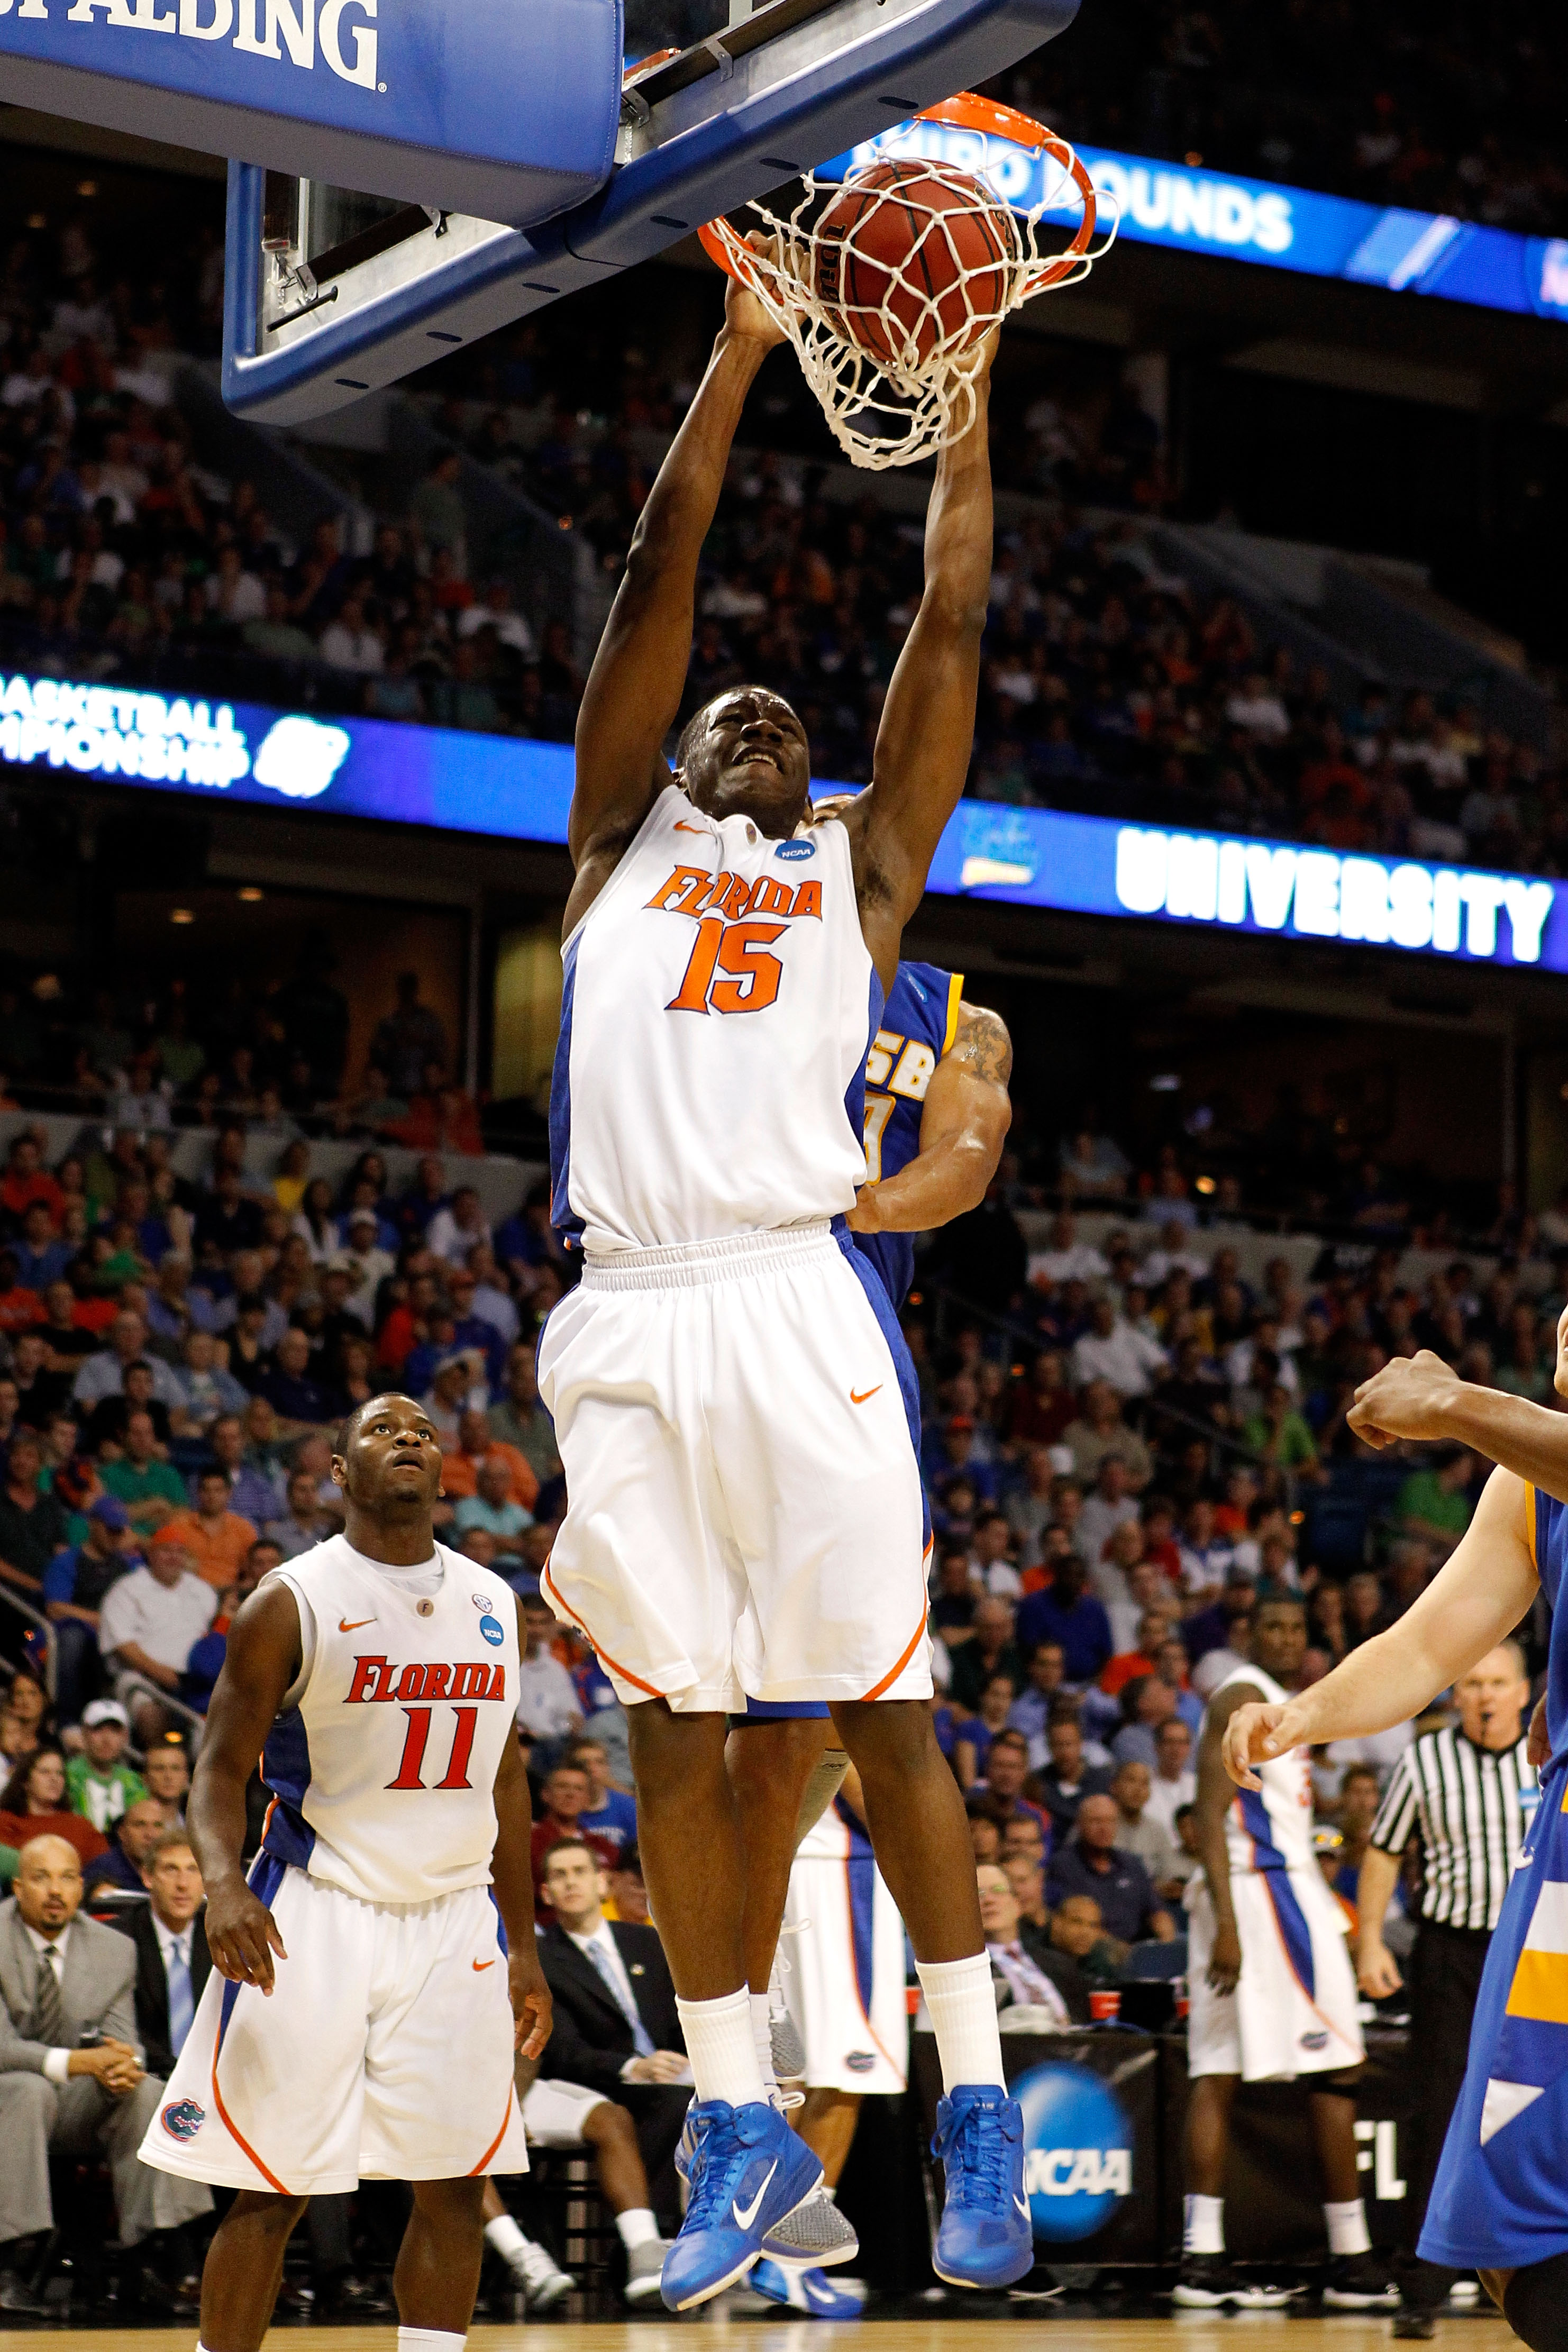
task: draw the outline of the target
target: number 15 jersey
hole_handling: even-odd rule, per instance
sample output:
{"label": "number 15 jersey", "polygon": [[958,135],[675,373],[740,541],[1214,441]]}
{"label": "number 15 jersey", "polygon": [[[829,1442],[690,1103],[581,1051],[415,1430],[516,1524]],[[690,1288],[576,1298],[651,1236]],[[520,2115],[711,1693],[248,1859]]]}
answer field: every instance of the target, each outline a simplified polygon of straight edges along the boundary
{"label": "number 15 jersey", "polygon": [[564,944],[564,999],[550,1104],[553,1223],[594,1255],[697,1243],[829,1218],[848,1212],[864,1176],[864,1065],[884,996],[863,937],[846,828],[833,820],[782,841],[770,840],[744,815],[710,818],[672,784],[662,793],[604,889]]}

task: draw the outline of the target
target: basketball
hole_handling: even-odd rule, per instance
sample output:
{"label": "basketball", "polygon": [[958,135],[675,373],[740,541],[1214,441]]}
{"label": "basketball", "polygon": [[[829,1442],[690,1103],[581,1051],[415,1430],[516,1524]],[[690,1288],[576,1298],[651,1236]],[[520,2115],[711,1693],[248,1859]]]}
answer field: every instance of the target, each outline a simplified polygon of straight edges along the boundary
{"label": "basketball", "polygon": [[1011,216],[972,174],[918,162],[879,162],[858,175],[830,202],[816,226],[813,289],[848,341],[880,367],[922,368],[944,341],[968,351],[1006,310],[1019,244]]}

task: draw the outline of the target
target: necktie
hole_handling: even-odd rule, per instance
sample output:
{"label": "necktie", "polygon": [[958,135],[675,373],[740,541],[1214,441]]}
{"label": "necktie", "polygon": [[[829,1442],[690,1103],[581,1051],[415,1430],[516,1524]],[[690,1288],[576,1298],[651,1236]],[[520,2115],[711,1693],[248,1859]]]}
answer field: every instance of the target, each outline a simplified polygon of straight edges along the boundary
{"label": "necktie", "polygon": [[36,1994],[36,2021],[37,2038],[47,2048],[65,2047],[66,2038],[60,1990],[54,1950],[52,1947],[39,1958]]}
{"label": "necktie", "polygon": [[633,2032],[635,2052],[637,2056],[647,2056],[654,2053],[655,2045],[637,2012],[633,2000],[622,1988],[609,1955],[597,1941],[590,1941],[586,1946],[587,1955]]}
{"label": "necktie", "polygon": [[194,2021],[195,2006],[190,1965],[180,1942],[169,1946],[165,1959],[171,2047],[176,2058],[180,2055]]}

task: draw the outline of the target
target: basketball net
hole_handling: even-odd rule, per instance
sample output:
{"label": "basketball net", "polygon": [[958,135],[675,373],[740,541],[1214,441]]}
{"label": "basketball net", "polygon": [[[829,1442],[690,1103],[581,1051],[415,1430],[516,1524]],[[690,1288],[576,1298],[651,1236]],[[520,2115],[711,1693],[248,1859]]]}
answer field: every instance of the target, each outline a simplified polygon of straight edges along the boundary
{"label": "basketball net", "polygon": [[[1068,142],[1016,110],[964,92],[913,118],[978,135],[983,144],[978,170],[894,144],[837,182],[805,173],[800,201],[783,217],[757,200],[744,207],[756,225],[747,231],[721,217],[699,232],[710,258],[749,288],[790,341],[838,445],[857,467],[878,470],[915,464],[963,438],[974,423],[985,336],[1013,310],[1039,294],[1081,282],[1115,237],[1117,215]],[[889,203],[919,223],[905,260],[878,267],[888,286],[879,303],[857,306],[854,323],[877,357],[848,333],[844,306],[831,307],[819,291],[825,277],[837,284],[818,227],[828,202],[855,192],[883,162],[909,158],[942,194],[942,205],[921,200],[918,182],[865,193],[855,236],[879,205]],[[1031,185],[1039,171],[1039,198],[1023,210],[999,191],[1021,168]],[[917,263],[931,238],[942,239],[944,282],[933,291]],[[1046,216],[1077,210],[1078,227],[1067,246],[1048,248]],[[967,213],[983,233],[977,239],[953,236]],[[967,265],[959,247],[977,243],[985,258]]]}

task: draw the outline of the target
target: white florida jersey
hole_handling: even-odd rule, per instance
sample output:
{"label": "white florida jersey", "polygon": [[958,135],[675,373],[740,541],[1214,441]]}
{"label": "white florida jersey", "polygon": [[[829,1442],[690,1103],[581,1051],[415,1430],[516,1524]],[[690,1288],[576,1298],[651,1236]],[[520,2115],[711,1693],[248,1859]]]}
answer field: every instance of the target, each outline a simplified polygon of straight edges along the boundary
{"label": "white florida jersey", "polygon": [[[1229,1865],[1232,1874],[1272,1868],[1316,1869],[1312,1840],[1314,1814],[1310,1748],[1301,1746],[1284,1757],[1255,1766],[1263,1791],[1237,1790],[1226,1817]],[[1283,1704],[1291,1695],[1258,1667],[1248,1664],[1236,1670],[1211,1693],[1211,1701],[1242,1683],[1255,1688],[1268,1704]]]}
{"label": "white florida jersey", "polygon": [[553,1224],[594,1255],[697,1243],[827,1218],[848,1211],[864,1179],[864,1065],[884,998],[862,934],[847,830],[833,821],[773,842],[742,814],[720,822],[701,814],[675,784],[663,791],[609,881],[563,946],[564,995],[550,1107]]}
{"label": "white florida jersey", "polygon": [[363,1901],[392,1905],[419,1904],[490,1880],[496,1826],[492,1788],[513,1722],[518,1693],[517,1603],[509,1587],[471,1562],[437,1546],[444,1580],[431,1597],[403,1590],[338,1536],[274,1570],[300,1603],[310,1663],[295,1706],[278,1717],[265,1745],[261,1769],[273,1799],[262,1843],[264,1850]]}

